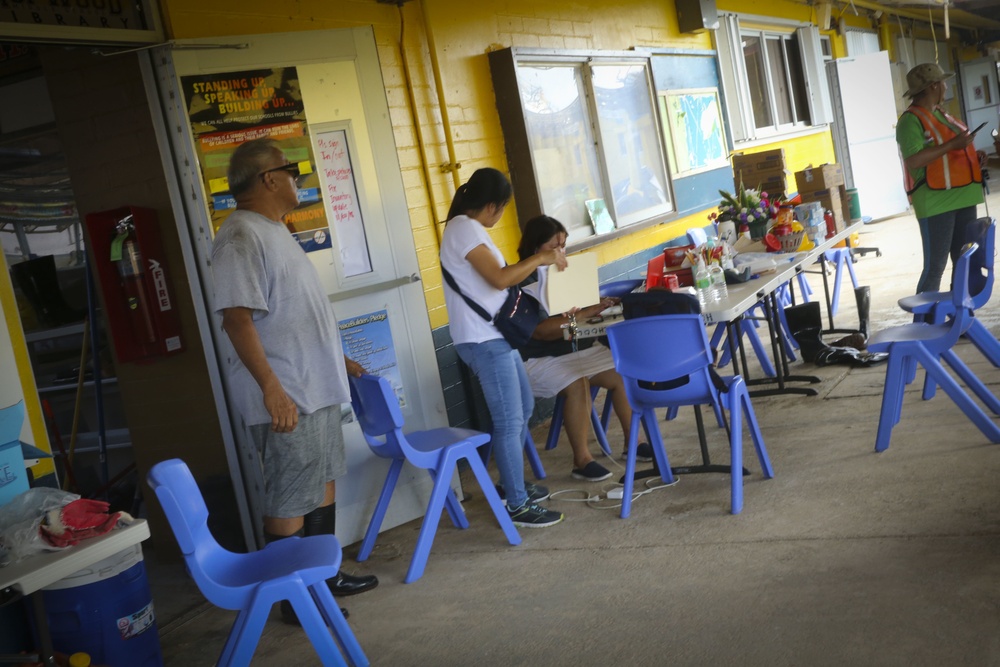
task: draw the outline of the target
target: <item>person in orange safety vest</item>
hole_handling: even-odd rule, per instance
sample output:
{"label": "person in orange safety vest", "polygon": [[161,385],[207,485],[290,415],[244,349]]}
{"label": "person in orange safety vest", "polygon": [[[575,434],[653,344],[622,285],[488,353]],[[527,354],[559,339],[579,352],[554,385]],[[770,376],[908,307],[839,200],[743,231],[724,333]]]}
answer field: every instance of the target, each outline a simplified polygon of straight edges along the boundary
{"label": "person in orange safety vest", "polygon": [[896,138],[904,163],[907,180],[907,188],[920,229],[923,252],[923,269],[917,284],[916,292],[938,291],[950,255],[953,265],[966,241],[966,226],[977,218],[977,206],[984,202],[981,160],[974,147],[974,136],[964,123],[947,114],[940,108],[947,90],[946,80],[955,75],[933,63],[923,63],[908,71],[906,96],[912,99],[911,106],[900,116],[896,129]]}

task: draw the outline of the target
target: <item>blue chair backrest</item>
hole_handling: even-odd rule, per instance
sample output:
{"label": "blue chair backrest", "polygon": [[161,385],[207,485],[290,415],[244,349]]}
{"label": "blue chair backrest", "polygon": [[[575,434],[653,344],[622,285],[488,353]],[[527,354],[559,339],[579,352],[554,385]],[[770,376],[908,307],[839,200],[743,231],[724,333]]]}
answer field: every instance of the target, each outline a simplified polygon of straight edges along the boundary
{"label": "blue chair backrest", "polygon": [[983,217],[969,224],[966,228],[966,243],[978,243],[979,249],[971,258],[969,281],[969,293],[973,300],[973,309],[979,309],[986,305],[991,297],[994,280],[994,264],[996,221],[990,217]]}
{"label": "blue chair backrest", "polygon": [[155,492],[161,506],[169,521],[182,552],[186,557],[193,556],[199,547],[208,544],[218,546],[207,527],[208,511],[201,493],[187,465],[179,459],[172,459],[155,464],[150,471],[147,480]]}
{"label": "blue chair backrest", "polygon": [[712,361],[709,343],[702,318],[696,314],[666,315],[626,320],[609,327],[607,331],[609,343],[618,373],[623,377],[626,393],[634,405],[679,405],[710,403],[717,392],[709,373]]}
{"label": "blue chair backrest", "polygon": [[404,423],[398,400],[395,396],[389,383],[385,378],[366,374],[360,377],[349,376],[352,406],[367,442],[375,454],[387,458],[400,458],[406,456],[405,443],[400,430]]}
{"label": "blue chair backrest", "polygon": [[621,297],[633,291],[643,283],[643,279],[626,279],[601,284],[599,288],[599,293],[602,298],[609,297]]}
{"label": "blue chair backrest", "polygon": [[25,412],[25,408],[24,401],[22,400],[17,403],[0,410],[0,445],[6,444],[13,441],[19,440],[24,420]]}
{"label": "blue chair backrest", "polygon": [[969,280],[972,258],[979,248],[978,244],[970,243],[965,246],[961,255],[955,265],[953,271],[951,296],[954,309],[954,316],[950,324],[949,332],[936,340],[927,341],[925,344],[928,350],[939,354],[951,348],[970,327],[974,319],[973,308],[973,302],[969,292]]}

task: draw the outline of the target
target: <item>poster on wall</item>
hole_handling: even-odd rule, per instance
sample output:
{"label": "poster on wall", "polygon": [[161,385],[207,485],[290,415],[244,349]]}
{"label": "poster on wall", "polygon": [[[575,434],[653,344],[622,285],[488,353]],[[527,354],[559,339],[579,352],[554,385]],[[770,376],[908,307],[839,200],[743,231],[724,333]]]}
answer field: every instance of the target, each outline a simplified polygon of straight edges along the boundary
{"label": "poster on wall", "polygon": [[362,212],[360,206],[356,176],[352,161],[347,131],[343,129],[316,132],[316,141],[318,156],[318,170],[322,175],[328,212],[336,234],[345,278],[371,272],[372,268]]}
{"label": "poster on wall", "polygon": [[296,68],[289,67],[186,76],[181,80],[206,190],[214,234],[237,205],[230,193],[226,173],[232,153],[238,145],[250,140],[267,137],[276,141],[289,161],[303,163],[299,180],[299,205],[285,216],[284,223],[307,252],[328,248],[332,246],[318,177],[311,165],[315,165]]}
{"label": "poster on wall", "polygon": [[406,402],[395,350],[392,339],[387,310],[384,309],[367,314],[338,321],[344,354],[364,367],[366,373],[386,378],[392,387],[401,407],[406,407]]}
{"label": "poster on wall", "polygon": [[679,177],[728,166],[729,162],[718,92],[715,88],[665,91],[659,95],[659,102],[661,118],[669,133],[668,154],[672,173]]}

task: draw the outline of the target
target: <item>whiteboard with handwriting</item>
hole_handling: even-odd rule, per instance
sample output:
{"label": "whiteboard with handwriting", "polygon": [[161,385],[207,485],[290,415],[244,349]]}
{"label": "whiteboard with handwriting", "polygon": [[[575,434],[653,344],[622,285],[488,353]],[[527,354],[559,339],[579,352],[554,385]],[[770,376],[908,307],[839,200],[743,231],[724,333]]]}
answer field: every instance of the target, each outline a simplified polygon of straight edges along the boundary
{"label": "whiteboard with handwriting", "polygon": [[335,231],[345,278],[373,271],[351,158],[346,129],[319,132],[316,136],[316,158],[323,185],[323,196],[331,225]]}

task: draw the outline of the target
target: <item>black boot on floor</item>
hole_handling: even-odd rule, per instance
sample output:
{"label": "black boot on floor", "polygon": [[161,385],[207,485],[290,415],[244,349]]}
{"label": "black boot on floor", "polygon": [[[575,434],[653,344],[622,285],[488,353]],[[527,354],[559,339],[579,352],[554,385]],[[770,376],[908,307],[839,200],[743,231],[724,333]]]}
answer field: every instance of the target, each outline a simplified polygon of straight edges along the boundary
{"label": "black boot on floor", "polygon": [[789,330],[799,345],[803,360],[809,362],[814,362],[818,353],[825,345],[821,339],[822,321],[819,302],[807,302],[805,303],[786,307],[784,311]]}
{"label": "black boot on floor", "polygon": [[[302,626],[294,609],[289,600],[282,600],[279,606],[282,619],[285,624],[296,626]],[[265,544],[270,544],[276,541],[290,537],[304,537],[304,529],[300,529],[291,535],[285,536],[274,535],[264,531]],[[349,611],[341,606],[340,610],[345,619],[349,617]]]}
{"label": "black boot on floor", "polygon": [[[333,595],[338,596],[347,596],[359,594],[375,588],[379,584],[378,579],[374,575],[356,576],[345,573],[341,570],[336,576],[328,580],[328,585]],[[306,536],[329,534],[335,534],[336,503],[327,506],[317,508],[304,516],[304,530]]]}

